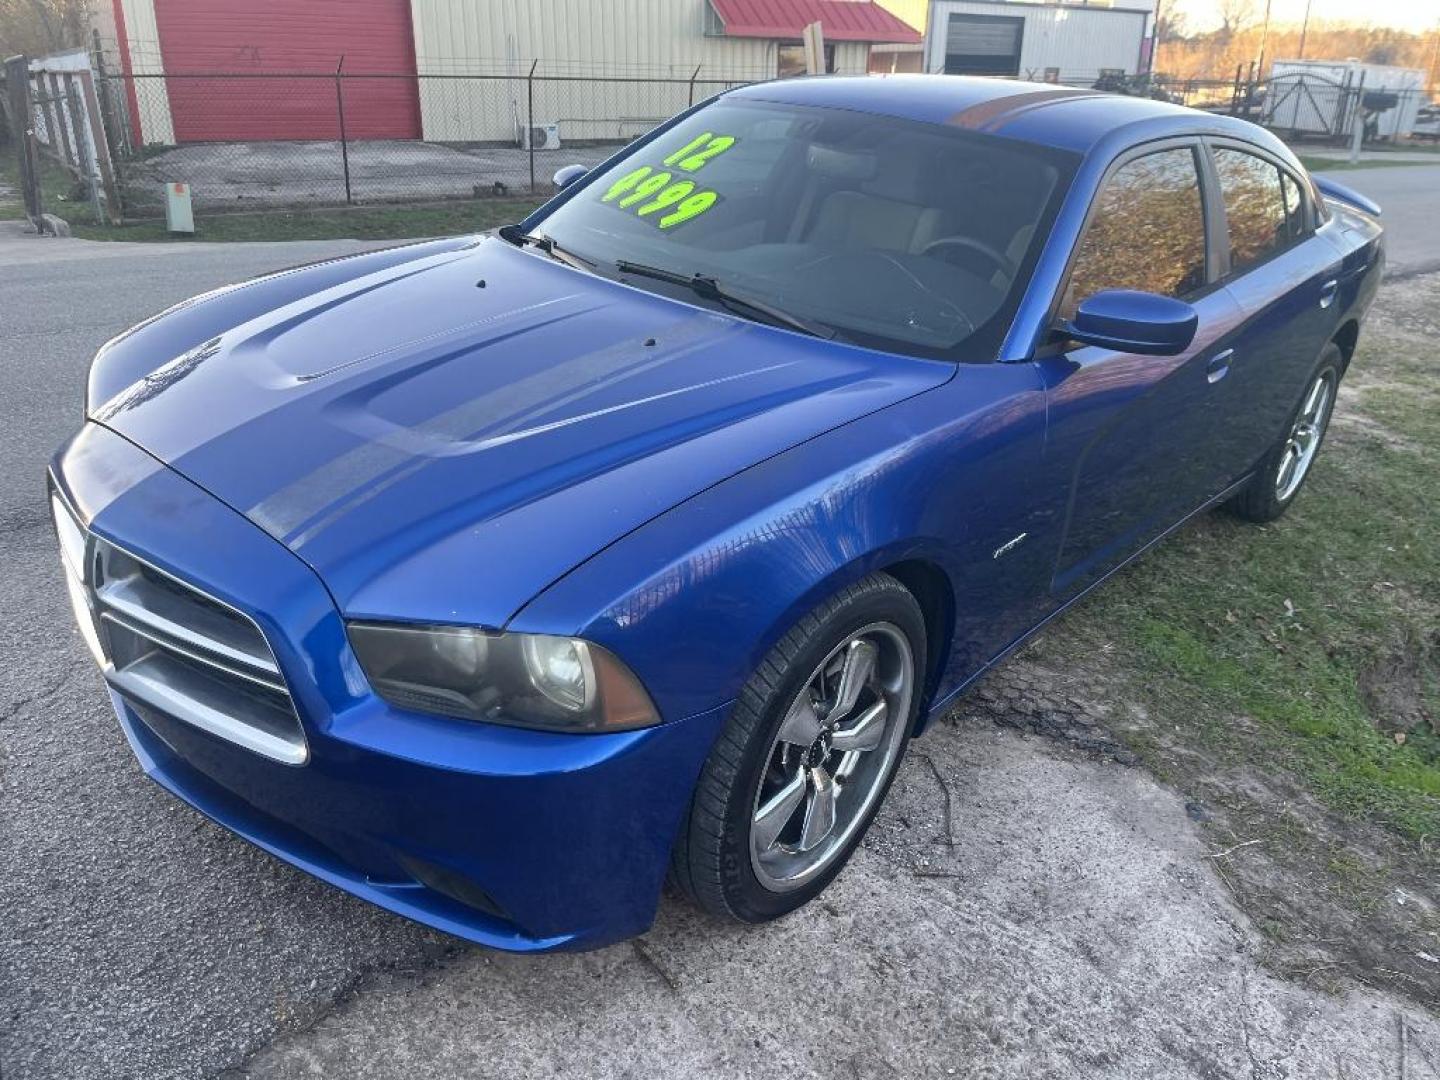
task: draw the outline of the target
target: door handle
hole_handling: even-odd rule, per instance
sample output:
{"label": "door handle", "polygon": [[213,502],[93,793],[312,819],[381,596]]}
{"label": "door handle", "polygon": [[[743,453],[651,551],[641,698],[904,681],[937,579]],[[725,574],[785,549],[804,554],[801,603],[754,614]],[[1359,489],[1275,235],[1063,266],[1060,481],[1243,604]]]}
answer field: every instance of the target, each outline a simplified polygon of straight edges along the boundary
{"label": "door handle", "polygon": [[1324,284],[1321,288],[1320,293],[1319,306],[1323,309],[1329,308],[1335,300],[1338,293],[1338,282],[1335,278]]}
{"label": "door handle", "polygon": [[1207,381],[1212,384],[1216,383],[1226,376],[1229,370],[1230,363],[1234,356],[1234,349],[1227,349],[1212,357],[1207,364]]}

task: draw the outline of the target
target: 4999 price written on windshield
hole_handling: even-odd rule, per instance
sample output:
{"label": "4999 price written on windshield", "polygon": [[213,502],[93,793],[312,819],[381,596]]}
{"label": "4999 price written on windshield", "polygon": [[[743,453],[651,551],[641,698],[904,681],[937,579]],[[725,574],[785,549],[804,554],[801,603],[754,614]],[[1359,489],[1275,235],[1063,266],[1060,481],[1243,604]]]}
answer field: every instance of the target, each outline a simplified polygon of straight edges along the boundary
{"label": "4999 price written on windshield", "polygon": [[722,198],[717,192],[700,188],[692,176],[700,172],[707,164],[733,147],[737,140],[732,136],[704,132],[664,158],[661,166],[641,165],[616,180],[603,193],[601,200],[653,222],[659,229],[670,229],[700,216],[720,202]]}

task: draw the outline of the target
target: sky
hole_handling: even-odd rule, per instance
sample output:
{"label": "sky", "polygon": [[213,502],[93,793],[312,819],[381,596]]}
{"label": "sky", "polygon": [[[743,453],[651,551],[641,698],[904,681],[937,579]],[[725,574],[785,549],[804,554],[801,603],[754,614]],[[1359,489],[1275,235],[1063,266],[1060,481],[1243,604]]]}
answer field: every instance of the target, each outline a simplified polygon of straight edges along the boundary
{"label": "sky", "polygon": [[[1363,4],[1352,0],[1311,0],[1311,19],[1367,23],[1379,26],[1390,26],[1416,32],[1434,31],[1440,24],[1440,0],[1364,0]],[[1174,7],[1185,12],[1192,29],[1210,29],[1220,24],[1218,0],[1160,0],[1163,8]],[[1304,15],[1305,0],[1272,0],[1271,22],[1300,22]],[[1257,17],[1263,13],[1265,0],[1254,0]]]}

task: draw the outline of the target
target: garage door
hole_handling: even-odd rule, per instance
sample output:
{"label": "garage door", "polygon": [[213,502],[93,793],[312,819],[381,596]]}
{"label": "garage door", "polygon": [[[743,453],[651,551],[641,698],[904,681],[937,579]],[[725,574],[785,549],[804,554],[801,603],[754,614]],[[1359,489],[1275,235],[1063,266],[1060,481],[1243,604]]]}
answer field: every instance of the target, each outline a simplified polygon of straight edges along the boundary
{"label": "garage door", "polygon": [[174,77],[166,80],[177,142],[333,139],[339,137],[335,80],[297,77],[297,73],[332,74],[343,54],[345,72],[356,77],[343,80],[346,132],[349,138],[420,138],[420,118],[417,88],[413,77],[416,69],[408,0],[154,0],[164,70]]}
{"label": "garage door", "polygon": [[1018,76],[1024,17],[976,15],[950,13],[947,29],[945,70],[947,74],[999,75]]}

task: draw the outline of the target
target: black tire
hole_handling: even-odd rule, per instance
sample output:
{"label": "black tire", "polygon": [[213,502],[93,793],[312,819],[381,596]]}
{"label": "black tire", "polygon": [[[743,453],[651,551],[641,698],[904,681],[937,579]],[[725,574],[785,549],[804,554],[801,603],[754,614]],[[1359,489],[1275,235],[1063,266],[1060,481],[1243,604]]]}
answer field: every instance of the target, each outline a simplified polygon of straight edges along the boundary
{"label": "black tire", "polygon": [[[742,691],[705,764],[672,853],[671,880],[703,909],[716,916],[751,923],[766,922],[799,908],[819,894],[844,867],[882,803],[906,750],[922,695],[927,655],[925,621],[915,597],[895,579],[882,573],[862,579],[802,618],[765,657]],[[914,685],[902,723],[904,732],[885,775],[876,781],[880,793],[859,820],[853,834],[813,881],[781,893],[764,887],[751,861],[751,821],[762,777],[787,710],[834,648],[862,629],[878,622],[890,623],[906,637],[913,657]]]}
{"label": "black tire", "polygon": [[1311,470],[1309,461],[1294,488],[1282,495],[1277,479],[1296,425],[1302,414],[1311,390],[1319,379],[1328,380],[1329,392],[1321,420],[1314,455],[1322,448],[1344,367],[1343,353],[1333,341],[1325,346],[1307,383],[1305,392],[1287,420],[1284,432],[1262,459],[1248,484],[1227,502],[1226,509],[1242,519],[1257,523],[1274,521],[1284,514],[1301,490]]}

